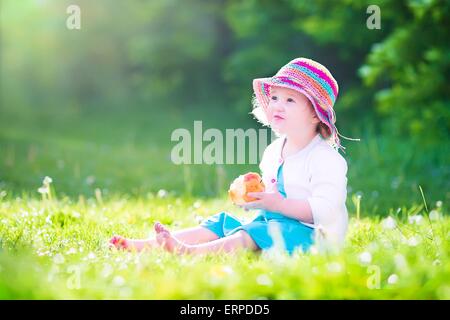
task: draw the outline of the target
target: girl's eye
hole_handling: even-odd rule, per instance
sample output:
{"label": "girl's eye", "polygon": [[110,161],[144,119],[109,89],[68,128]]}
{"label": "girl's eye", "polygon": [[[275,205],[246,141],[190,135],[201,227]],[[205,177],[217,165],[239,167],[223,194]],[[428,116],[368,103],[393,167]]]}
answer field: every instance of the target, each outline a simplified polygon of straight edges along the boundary
{"label": "girl's eye", "polygon": [[271,99],[273,100],[277,100],[277,97],[276,96],[272,96]]}
{"label": "girl's eye", "polygon": [[291,102],[295,102],[292,98],[288,98],[288,100],[286,101]]}

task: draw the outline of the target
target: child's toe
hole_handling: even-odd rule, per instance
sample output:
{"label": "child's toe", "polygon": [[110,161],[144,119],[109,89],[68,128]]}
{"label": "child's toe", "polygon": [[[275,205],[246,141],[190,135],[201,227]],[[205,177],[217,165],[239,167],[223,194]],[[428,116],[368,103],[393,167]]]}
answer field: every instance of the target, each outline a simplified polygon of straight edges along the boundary
{"label": "child's toe", "polygon": [[163,227],[161,223],[160,222],[156,222],[154,225],[154,230],[158,233],[162,232],[164,228]]}

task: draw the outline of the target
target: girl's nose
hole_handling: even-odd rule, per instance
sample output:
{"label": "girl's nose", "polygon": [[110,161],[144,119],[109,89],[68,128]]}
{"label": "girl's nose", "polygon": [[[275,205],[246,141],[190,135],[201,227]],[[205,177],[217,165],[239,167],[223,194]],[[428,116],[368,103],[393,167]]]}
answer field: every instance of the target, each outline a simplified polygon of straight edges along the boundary
{"label": "girl's nose", "polygon": [[274,101],[270,104],[272,105],[272,109],[275,111],[283,111],[284,107],[283,103],[279,101]]}
{"label": "girl's nose", "polygon": [[284,111],[284,107],[283,103],[278,103],[274,105],[274,111],[278,112],[282,112]]}

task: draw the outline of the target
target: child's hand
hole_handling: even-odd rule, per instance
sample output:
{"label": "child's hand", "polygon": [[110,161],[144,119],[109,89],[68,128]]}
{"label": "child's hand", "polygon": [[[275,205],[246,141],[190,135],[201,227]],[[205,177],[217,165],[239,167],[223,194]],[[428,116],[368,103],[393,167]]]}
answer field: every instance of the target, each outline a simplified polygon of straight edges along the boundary
{"label": "child's hand", "polygon": [[280,205],[284,198],[278,191],[276,192],[249,192],[247,196],[253,197],[258,199],[258,200],[246,203],[240,206],[246,210],[261,209],[275,212],[279,211]]}

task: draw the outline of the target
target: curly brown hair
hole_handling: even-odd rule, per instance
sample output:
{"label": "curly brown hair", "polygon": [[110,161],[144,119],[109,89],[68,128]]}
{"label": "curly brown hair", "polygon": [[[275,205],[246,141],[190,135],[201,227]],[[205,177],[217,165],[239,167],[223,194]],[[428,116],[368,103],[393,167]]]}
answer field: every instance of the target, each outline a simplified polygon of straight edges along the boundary
{"label": "curly brown hair", "polygon": [[[331,136],[331,132],[330,128],[323,122],[321,121],[317,124],[316,129],[316,133],[319,133],[322,137],[322,138],[326,140],[330,138]],[[308,104],[309,106],[311,111],[318,117],[314,108],[311,102],[309,101],[308,100]]]}
{"label": "curly brown hair", "polygon": [[317,125],[316,130],[317,133],[321,134],[321,136],[325,139],[326,139],[330,138],[331,134],[331,132],[329,128],[325,123],[321,122],[320,121]]}

